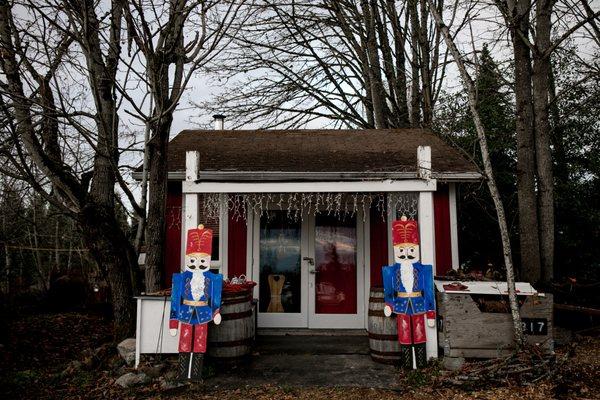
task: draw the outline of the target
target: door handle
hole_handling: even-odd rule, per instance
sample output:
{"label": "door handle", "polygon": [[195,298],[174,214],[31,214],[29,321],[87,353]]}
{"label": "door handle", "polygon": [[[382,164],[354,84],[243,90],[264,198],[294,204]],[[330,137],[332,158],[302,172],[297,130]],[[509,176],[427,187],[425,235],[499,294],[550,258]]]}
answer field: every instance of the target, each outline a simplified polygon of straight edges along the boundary
{"label": "door handle", "polygon": [[309,262],[307,263],[311,266],[314,266],[315,265],[314,260],[312,257],[303,257],[303,260]]}
{"label": "door handle", "polygon": [[319,272],[315,269],[311,269],[310,271],[309,269],[309,273],[313,274],[317,274]]}

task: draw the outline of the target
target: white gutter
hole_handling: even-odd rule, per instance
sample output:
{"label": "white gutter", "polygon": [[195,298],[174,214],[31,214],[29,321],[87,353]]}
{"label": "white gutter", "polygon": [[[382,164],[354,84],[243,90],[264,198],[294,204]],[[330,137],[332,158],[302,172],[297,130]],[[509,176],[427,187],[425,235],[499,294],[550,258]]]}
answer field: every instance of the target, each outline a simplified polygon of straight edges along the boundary
{"label": "white gutter", "polygon": [[[403,179],[417,179],[417,172],[296,172],[274,171],[200,171],[198,181],[230,182],[249,181],[332,181],[363,181],[392,179],[396,180]],[[483,178],[481,174],[476,172],[434,172],[432,174],[432,178],[444,182],[474,182],[479,181]],[[185,180],[185,171],[170,171],[168,174],[168,180],[173,181],[181,181]],[[141,172],[137,171],[132,173],[132,177],[136,180],[140,180],[142,176]]]}

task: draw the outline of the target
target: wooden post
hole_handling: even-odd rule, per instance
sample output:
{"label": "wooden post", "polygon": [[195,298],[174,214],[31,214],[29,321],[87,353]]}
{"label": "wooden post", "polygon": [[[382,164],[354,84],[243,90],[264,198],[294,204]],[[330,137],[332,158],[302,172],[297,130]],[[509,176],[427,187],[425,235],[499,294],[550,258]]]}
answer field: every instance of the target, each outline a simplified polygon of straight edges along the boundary
{"label": "wooden post", "polygon": [[[198,193],[184,193],[184,197],[185,217],[183,225],[183,232],[182,251],[185,252],[185,240],[187,236],[187,231],[190,229],[196,228],[198,224]],[[195,151],[186,151],[186,182],[194,182],[198,179],[199,163],[199,153]],[[183,262],[182,267],[183,269]]]}
{"label": "wooden post", "polygon": [[[436,272],[435,257],[435,236],[433,198],[433,192],[419,192],[418,217],[420,240],[421,263],[432,265],[433,269],[434,276]],[[438,354],[437,331],[435,327],[426,326],[427,344],[426,342],[427,358],[437,358]]]}
{"label": "wooden post", "polygon": [[[436,272],[435,257],[435,234],[433,192],[429,191],[422,191],[419,193],[418,214],[418,218],[420,234],[420,241],[421,263],[432,265],[433,272],[434,276]],[[429,181],[432,176],[431,146],[419,146],[417,149],[417,177]],[[426,326],[426,333],[427,341],[426,346],[427,358],[437,358],[438,354],[437,333],[437,328]]]}

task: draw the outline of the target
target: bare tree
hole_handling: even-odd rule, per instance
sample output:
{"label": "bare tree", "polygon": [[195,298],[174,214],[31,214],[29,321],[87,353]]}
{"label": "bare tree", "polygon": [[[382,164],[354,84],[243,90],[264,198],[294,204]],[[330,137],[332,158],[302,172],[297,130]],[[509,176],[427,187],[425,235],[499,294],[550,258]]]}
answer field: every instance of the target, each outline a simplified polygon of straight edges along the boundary
{"label": "bare tree", "polygon": [[524,339],[515,285],[515,277],[509,233],[504,207],[494,176],[494,171],[490,158],[485,130],[477,109],[477,91],[474,83],[466,68],[462,55],[456,46],[448,28],[445,24],[440,13],[432,4],[432,0],[427,0],[430,4],[429,10],[445,40],[459,71],[461,79],[468,94],[469,106],[478,138],[484,169],[486,182],[495,206],[502,243],[510,307],[512,316],[515,341],[518,350],[523,346]]}
{"label": "bare tree", "polygon": [[[246,1],[202,1],[172,0],[166,5],[160,2],[129,1],[124,10],[129,36],[143,57],[144,68],[137,73],[148,89],[150,100],[149,113],[138,107],[133,107],[137,117],[143,120],[148,132],[145,155],[148,173],[148,202],[145,241],[147,253],[145,271],[145,288],[148,293],[161,288],[165,254],[166,228],[165,222],[167,187],[167,161],[168,145],[174,113],[190,79],[202,66],[220,52],[229,40],[225,35],[235,36],[235,32],[229,31],[233,22],[243,25],[240,11]],[[139,232],[143,230],[146,219],[140,219]],[[142,213],[146,211],[145,200],[141,203]],[[130,99],[133,106],[136,99]],[[123,88],[125,96],[127,91]]]}
{"label": "bare tree", "polygon": [[[514,57],[517,141],[517,174],[522,278],[534,282],[541,280],[550,281],[554,276],[555,227],[554,216],[554,177],[550,133],[549,106],[551,71],[551,55],[562,43],[579,29],[589,24],[592,28],[596,27],[596,21],[600,15],[600,11],[594,13],[585,1],[574,5],[566,4],[567,10],[562,15],[565,20],[571,20],[565,16],[577,16],[575,24],[557,29],[561,34],[552,42],[551,38],[552,29],[560,25],[560,17],[556,15],[556,24],[551,23],[557,1],[541,0],[532,4],[531,0],[509,0],[505,2],[496,0],[496,4],[503,15],[512,40],[512,48]],[[580,5],[583,9],[578,14],[577,10]]]}
{"label": "bare tree", "polygon": [[[123,182],[118,170],[119,152],[119,125],[115,84],[121,48],[123,1],[113,1],[104,15],[99,15],[99,6],[91,0],[82,0],[56,3],[27,1],[19,5],[0,0],[0,64],[5,79],[0,84],[0,106],[4,122],[2,155],[9,161],[10,170],[4,169],[3,173],[11,173],[28,182],[38,193],[77,221],[89,252],[103,270],[110,285],[116,338],[122,338],[131,334],[134,326],[133,285],[131,273],[137,264],[133,248],[117,218],[115,185]],[[89,111],[73,105],[82,99],[81,95],[71,95],[68,82],[77,75],[88,81],[85,87],[90,93]],[[89,149],[89,159],[74,159],[70,147],[83,141]],[[70,63],[68,69],[62,69],[62,64],[68,59]]]}
{"label": "bare tree", "polygon": [[[216,79],[227,84],[225,91],[210,102],[202,103],[213,111],[230,115],[234,125],[256,124],[264,128],[276,126],[299,127],[316,120],[338,127],[387,128],[428,125],[444,74],[446,54],[440,44],[440,36],[432,33],[432,23],[427,18],[427,2],[417,0],[398,2],[387,0],[335,1],[330,0],[278,2],[260,0],[252,8],[252,15],[239,30],[231,45],[209,69]],[[428,120],[421,119],[421,115],[427,116]]]}

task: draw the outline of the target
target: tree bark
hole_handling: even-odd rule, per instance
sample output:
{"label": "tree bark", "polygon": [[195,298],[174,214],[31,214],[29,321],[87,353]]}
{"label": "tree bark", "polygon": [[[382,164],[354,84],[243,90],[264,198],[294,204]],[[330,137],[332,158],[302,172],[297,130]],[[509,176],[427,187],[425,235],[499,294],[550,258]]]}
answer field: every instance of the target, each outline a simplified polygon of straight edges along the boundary
{"label": "tree bark", "polygon": [[114,322],[114,334],[117,341],[131,336],[135,331],[135,312],[130,272],[131,264],[136,265],[134,250],[126,236],[120,228],[112,207],[91,201],[85,205],[77,217],[85,245],[94,259],[104,272],[109,283]]}
{"label": "tree bark", "polygon": [[149,194],[146,236],[145,288],[147,293],[160,290],[163,282],[162,272],[164,269],[165,259],[166,225],[165,221],[168,181],[167,170],[167,157],[169,136],[172,120],[172,113],[162,117],[152,129],[152,139],[148,146],[148,153],[150,162],[149,175]]}
{"label": "tree bark", "polygon": [[456,46],[449,31],[435,7],[432,0],[427,0],[429,4],[429,11],[436,22],[436,24],[441,31],[445,41],[457,65],[462,80],[468,93],[469,102],[469,106],[477,134],[488,188],[496,209],[503,249],[503,253],[505,265],[509,300],[513,323],[514,335],[517,351],[521,349],[524,343],[524,339],[519,308],[517,298],[515,283],[515,275],[513,265],[509,233],[504,207],[494,177],[493,167],[491,163],[485,130],[477,109],[477,94],[475,85],[466,68],[461,55]]}
{"label": "tree bark", "polygon": [[419,49],[419,44],[418,37],[420,29],[417,8],[418,0],[408,0],[408,11],[411,28],[411,51],[412,55],[411,60],[411,70],[412,74],[411,81],[410,122],[413,127],[419,126],[420,122],[421,94],[419,81],[420,71],[420,65],[421,61],[418,49]]}
{"label": "tree bark", "polygon": [[426,0],[420,0],[421,23],[418,35],[418,39],[421,57],[420,64],[422,87],[422,104],[423,126],[431,126],[433,118],[433,98],[431,82],[430,57],[431,50],[427,34],[428,16]]}
{"label": "tree bark", "polygon": [[377,45],[377,39],[374,18],[371,11],[370,6],[367,0],[361,0],[361,6],[365,20],[366,40],[366,50],[369,63],[369,67],[368,71],[370,84],[370,89],[373,107],[375,127],[377,129],[387,128],[385,91],[384,90],[381,77],[381,69]]}
{"label": "tree bark", "polygon": [[403,128],[410,126],[410,120],[407,97],[407,81],[404,48],[405,50],[406,36],[400,25],[399,17],[397,13],[394,0],[387,0],[387,7],[391,23],[395,51],[396,87],[395,91],[398,116],[398,125]]}
{"label": "tree bark", "polygon": [[[82,52],[86,62],[88,78],[96,111],[94,118],[97,132],[90,187],[87,180],[77,177],[59,152],[60,148],[56,142],[58,135],[57,124],[52,122],[56,109],[48,81],[52,74],[41,80],[39,75],[34,75],[39,84],[44,107],[40,117],[42,121],[38,130],[32,116],[32,100],[25,95],[22,76],[16,56],[18,46],[13,41],[13,20],[11,7],[6,0],[0,0],[0,46],[5,50],[0,60],[0,64],[8,82],[6,90],[12,102],[18,135],[28,156],[51,183],[60,199],[55,202],[57,206],[70,211],[76,218],[95,262],[106,274],[111,291],[115,336],[117,340],[133,335],[134,319],[134,308],[132,283],[130,273],[136,264],[131,245],[116,217],[114,189],[118,162],[118,123],[114,85],[120,50],[120,42],[122,3],[118,1],[111,2],[110,25],[110,38],[106,56],[99,37],[99,23],[92,0],[84,0],[67,4],[65,8],[81,25],[68,35],[80,41]],[[44,194],[44,189],[32,181],[33,187]],[[20,62],[29,63],[26,58],[21,57]],[[25,54],[20,48],[17,54]],[[42,137],[43,146],[38,136]]]}
{"label": "tree bark", "polygon": [[554,270],[553,266],[554,258],[555,225],[554,218],[554,181],[552,159],[550,144],[549,100],[549,86],[551,71],[551,57],[547,52],[550,47],[551,25],[551,17],[553,0],[538,0],[536,4],[536,19],[535,40],[536,50],[533,54],[533,74],[532,78],[533,92],[533,102],[535,118],[535,148],[537,173],[539,230],[541,269],[541,280],[550,281],[554,276]]}
{"label": "tree bark", "polygon": [[514,53],[515,73],[516,129],[517,147],[517,180],[521,265],[521,279],[531,282],[540,281],[541,275],[540,245],[539,236],[537,199],[535,189],[535,175],[536,171],[535,158],[535,152],[533,103],[531,81],[532,72],[530,50],[521,37],[528,38],[530,0],[519,0],[509,6],[511,33]]}

